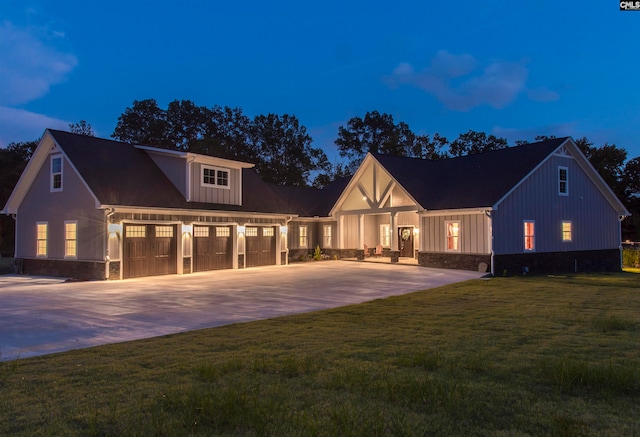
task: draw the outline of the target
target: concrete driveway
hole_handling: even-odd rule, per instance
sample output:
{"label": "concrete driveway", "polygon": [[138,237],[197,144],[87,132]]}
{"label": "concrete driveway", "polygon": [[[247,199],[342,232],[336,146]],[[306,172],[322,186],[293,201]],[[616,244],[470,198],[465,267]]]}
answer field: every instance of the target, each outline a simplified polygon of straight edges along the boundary
{"label": "concrete driveway", "polygon": [[198,329],[348,305],[481,277],[482,273],[464,271],[433,269],[411,266],[339,261],[327,261],[268,267],[133,279],[127,280],[66,283],[61,279],[10,275],[0,276],[0,361],[145,338]]}

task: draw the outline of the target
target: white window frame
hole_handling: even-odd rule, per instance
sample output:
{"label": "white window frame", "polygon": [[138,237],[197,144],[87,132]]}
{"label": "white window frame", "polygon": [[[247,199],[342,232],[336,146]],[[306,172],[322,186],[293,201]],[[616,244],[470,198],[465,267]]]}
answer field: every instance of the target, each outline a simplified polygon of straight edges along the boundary
{"label": "white window frame", "polygon": [[[231,173],[230,169],[220,167],[216,167],[212,166],[202,165],[200,175],[201,182],[201,186],[206,187],[211,187],[223,189],[230,189],[231,177]],[[213,181],[214,183],[205,182],[205,170],[214,171]],[[217,174],[221,172],[226,173],[226,177],[227,185],[218,184],[219,175]]]}
{"label": "white window frame", "polygon": [[[458,220],[446,220],[445,223],[445,252],[461,252],[461,222]],[[457,230],[456,235],[449,235],[449,227],[454,224],[457,225]],[[455,242],[454,248],[450,248],[450,239],[452,239],[451,241]]]}
{"label": "white window frame", "polygon": [[308,248],[308,228],[306,225],[303,225],[299,226],[299,248]]}
{"label": "white window frame", "polygon": [[[569,171],[568,167],[564,166],[558,166],[558,170],[557,174],[558,180],[558,195],[563,196],[569,196]],[[565,173],[565,179],[562,179],[561,176],[563,169]],[[562,189],[562,185],[564,182],[564,192]]]}
{"label": "white window frame", "polygon": [[[534,252],[536,249],[536,237],[535,220],[523,220],[523,247],[525,252]],[[532,234],[527,234],[527,224],[531,224],[533,230]],[[531,247],[528,247],[528,239],[531,239]]]}
{"label": "white window frame", "polygon": [[[572,222],[570,221],[562,221],[561,228],[562,238],[562,242],[572,242],[573,240],[573,229]],[[565,230],[565,225],[568,225],[568,231],[566,228]]]}
{"label": "white window frame", "polygon": [[380,244],[384,247],[390,247],[391,242],[390,244],[391,231],[390,224],[381,224],[380,227]]}
{"label": "white window frame", "polygon": [[[48,222],[36,222],[36,257],[43,258],[48,258]],[[41,238],[40,231],[40,226],[44,226],[44,238]],[[44,253],[41,253],[40,249],[41,247],[40,243],[42,240],[44,243]]]}
{"label": "white window frame", "polygon": [[[78,255],[77,253],[78,251],[78,232],[77,221],[64,221],[64,236],[65,240],[64,251],[64,257],[70,259],[77,259]],[[68,225],[73,225],[73,238],[68,238],[70,237],[69,232]],[[70,242],[73,242],[73,251],[70,251]]]}
{"label": "white window frame", "polygon": [[[59,192],[63,191],[63,186],[64,160],[62,154],[52,155],[50,165],[50,192]],[[54,161],[60,159],[60,172],[54,172]],[[56,175],[60,175],[60,187],[55,187],[55,179]]]}
{"label": "white window frame", "polygon": [[330,225],[323,225],[323,247],[326,248],[331,248],[332,246],[332,226]]}

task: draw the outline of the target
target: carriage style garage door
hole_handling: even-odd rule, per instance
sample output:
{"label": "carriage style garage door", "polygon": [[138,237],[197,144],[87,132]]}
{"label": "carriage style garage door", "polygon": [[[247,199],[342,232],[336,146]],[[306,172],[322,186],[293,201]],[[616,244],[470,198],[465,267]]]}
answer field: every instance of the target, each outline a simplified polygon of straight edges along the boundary
{"label": "carriage style garage door", "polygon": [[252,267],[276,264],[276,239],[274,227],[254,227],[246,226],[246,267]]}
{"label": "carriage style garage door", "polygon": [[193,230],[194,238],[193,257],[194,255],[194,272],[222,269],[232,269],[233,251],[232,226],[194,226]]}
{"label": "carriage style garage door", "polygon": [[123,250],[123,278],[129,278],[177,273],[177,234],[175,225],[125,224],[124,229]]}

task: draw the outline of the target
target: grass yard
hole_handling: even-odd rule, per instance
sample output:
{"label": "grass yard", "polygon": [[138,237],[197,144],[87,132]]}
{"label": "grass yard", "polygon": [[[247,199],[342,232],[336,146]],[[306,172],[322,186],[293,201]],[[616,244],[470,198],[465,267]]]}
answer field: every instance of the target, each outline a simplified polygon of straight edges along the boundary
{"label": "grass yard", "polygon": [[0,435],[164,436],[257,435],[344,436],[480,435],[505,436],[546,435],[571,436],[596,435],[640,435],[640,274],[622,273],[568,277],[497,278],[473,281],[342,308],[58,354],[0,363]]}

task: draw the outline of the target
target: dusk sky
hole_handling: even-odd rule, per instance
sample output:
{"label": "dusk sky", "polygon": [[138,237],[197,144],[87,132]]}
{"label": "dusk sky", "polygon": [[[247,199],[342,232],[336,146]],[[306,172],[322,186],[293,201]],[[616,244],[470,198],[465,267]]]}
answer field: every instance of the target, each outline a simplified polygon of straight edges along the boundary
{"label": "dusk sky", "polygon": [[172,1],[57,1],[0,0],[0,144],[38,139],[46,127],[67,129],[69,123],[87,120],[99,136],[110,138],[120,114],[136,100],[155,98],[163,109],[172,100],[188,99],[199,105],[241,107],[247,116],[272,113],[295,115],[308,130],[316,147],[322,147],[335,163],[337,131],[351,118],[374,110],[391,114],[397,122],[405,121],[416,134],[442,134],[451,140],[471,129],[506,137],[511,145],[516,139],[532,140],[538,134],[589,138],[599,146],[607,142],[627,149],[630,158],[640,155],[640,11],[621,11],[616,0],[424,1]]}

